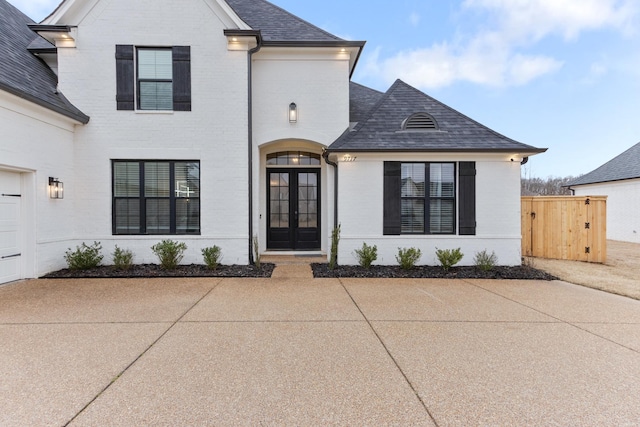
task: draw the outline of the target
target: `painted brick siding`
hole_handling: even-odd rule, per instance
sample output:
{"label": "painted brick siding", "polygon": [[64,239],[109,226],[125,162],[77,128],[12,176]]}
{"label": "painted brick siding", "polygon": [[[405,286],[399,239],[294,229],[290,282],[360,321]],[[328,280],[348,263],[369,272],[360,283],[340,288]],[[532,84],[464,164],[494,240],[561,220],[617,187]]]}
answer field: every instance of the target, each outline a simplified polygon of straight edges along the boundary
{"label": "painted brick siding", "polygon": [[[495,251],[500,265],[517,265],[521,264],[520,203],[520,162],[512,162],[503,155],[428,155],[414,154],[409,157],[398,155],[389,155],[385,157],[357,153],[355,162],[340,162],[339,167],[339,220],[341,224],[341,237],[339,251],[339,264],[358,264],[353,250],[361,247],[363,242],[379,247],[377,264],[393,265],[397,263],[395,257],[399,247],[415,247],[421,249],[423,254],[420,264],[439,265],[435,253],[436,249],[453,249],[460,247],[465,256],[459,265],[472,265],[475,253],[484,250]],[[409,161],[445,162],[476,161],[476,215],[477,227],[475,236],[441,235],[413,235],[383,236],[383,161]]]}
{"label": "painted brick siding", "polygon": [[[158,262],[149,247],[165,236],[112,236],[112,204],[111,159],[160,160],[199,160],[201,168],[201,236],[168,236],[186,242],[189,247],[184,263],[201,262],[200,248],[215,244],[222,247],[225,263],[248,263],[247,116],[247,52],[227,50],[227,40],[223,33],[223,20],[203,0],[186,0],[179,2],[165,0],[101,1],[79,25],[76,48],[59,48],[60,88],[74,104],[92,118],[89,124],[78,128],[75,138],[76,223],[74,233],[79,241],[102,241],[106,251],[110,251],[116,243],[133,251],[137,262]],[[191,47],[192,112],[140,112],[115,110],[116,81],[115,48],[116,44],[162,47],[182,45]]]}
{"label": "painted brick siding", "polygon": [[[73,135],[74,125],[70,120],[0,90],[0,127],[3,135],[0,139],[0,169],[16,171],[21,172],[21,214],[23,276],[27,278],[36,277],[46,272],[64,267],[64,251],[73,243],[74,229],[74,195],[75,189],[73,181]],[[48,189],[48,179],[50,175],[64,182],[65,196],[64,200],[54,200],[49,198]]]}
{"label": "painted brick siding", "polygon": [[[274,53],[266,49],[255,55],[253,74],[254,143],[259,146],[263,144],[284,139],[295,139],[311,141],[327,146],[334,142],[349,126],[349,57],[339,53],[336,47],[335,52],[322,50],[314,54],[300,51],[293,53]],[[288,108],[291,102],[297,103],[299,120],[295,124],[289,123]]]}
{"label": "painted brick siding", "polygon": [[640,243],[640,204],[640,179],[632,179],[623,181],[577,186],[573,187],[576,196],[607,196],[607,239],[623,241],[635,243]]}

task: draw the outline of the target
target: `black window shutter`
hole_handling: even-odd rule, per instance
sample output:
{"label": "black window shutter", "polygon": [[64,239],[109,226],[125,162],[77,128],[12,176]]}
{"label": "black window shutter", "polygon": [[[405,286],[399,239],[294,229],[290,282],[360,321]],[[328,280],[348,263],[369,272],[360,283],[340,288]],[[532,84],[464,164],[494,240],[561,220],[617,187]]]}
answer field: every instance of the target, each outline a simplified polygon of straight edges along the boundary
{"label": "black window shutter", "polygon": [[134,110],[135,104],[135,94],[134,89],[135,85],[134,64],[134,47],[131,45],[116,45],[116,68],[117,90],[116,96],[117,106],[117,110]]}
{"label": "black window shutter", "polygon": [[384,162],[384,173],[383,194],[384,200],[383,217],[383,235],[397,235],[401,234],[401,162]]}
{"label": "black window shutter", "polygon": [[191,77],[190,54],[190,46],[174,46],[172,49],[173,63],[173,111],[191,111]]}
{"label": "black window shutter", "polygon": [[459,162],[459,235],[476,235],[476,175],[475,162]]}

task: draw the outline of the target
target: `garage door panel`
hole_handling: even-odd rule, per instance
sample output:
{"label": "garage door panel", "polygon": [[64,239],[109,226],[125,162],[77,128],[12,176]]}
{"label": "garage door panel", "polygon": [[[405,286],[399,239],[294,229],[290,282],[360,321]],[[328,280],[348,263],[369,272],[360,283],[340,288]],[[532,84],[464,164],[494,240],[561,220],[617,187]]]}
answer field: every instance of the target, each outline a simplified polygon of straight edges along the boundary
{"label": "garage door panel", "polygon": [[4,259],[0,259],[0,283],[4,283],[12,281],[21,279],[20,270],[20,257],[14,257],[12,258]]}
{"label": "garage door panel", "polygon": [[0,171],[0,283],[4,283],[15,280],[21,279],[21,258],[20,254],[21,250],[21,215],[20,178],[20,174],[4,171]]}

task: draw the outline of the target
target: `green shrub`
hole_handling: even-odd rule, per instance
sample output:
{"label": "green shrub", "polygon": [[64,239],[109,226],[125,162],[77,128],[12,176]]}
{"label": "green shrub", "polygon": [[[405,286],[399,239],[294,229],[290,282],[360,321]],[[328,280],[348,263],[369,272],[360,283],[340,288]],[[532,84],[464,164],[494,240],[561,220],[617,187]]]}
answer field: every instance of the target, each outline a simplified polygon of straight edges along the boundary
{"label": "green shrub", "polygon": [[402,269],[406,270],[410,270],[418,262],[421,257],[421,250],[416,248],[398,248],[398,255],[396,255],[396,259]]}
{"label": "green shrub", "polygon": [[219,266],[221,258],[221,248],[215,245],[212,247],[202,248],[202,253],[204,260],[205,264],[207,265],[209,269],[214,270]]}
{"label": "green shrub", "polygon": [[363,242],[363,245],[361,249],[356,249],[354,252],[360,266],[366,269],[370,268],[371,264],[377,259],[377,245],[369,246]]}
{"label": "green shrub", "polygon": [[328,267],[331,271],[337,266],[338,248],[339,240],[340,238],[341,226],[340,224],[332,230],[331,241],[331,246],[330,257]]}
{"label": "green shrub", "polygon": [[446,271],[459,262],[463,258],[463,254],[459,248],[452,250],[441,250],[436,248],[436,253],[437,257],[441,264],[442,268]]}
{"label": "green shrub", "polygon": [[93,245],[89,246],[83,242],[81,246],[77,246],[75,251],[72,252],[70,247],[65,253],[65,259],[68,265],[68,268],[74,270],[85,270],[99,266],[103,258],[99,251],[102,249],[100,242],[95,242],[95,240]]}
{"label": "green shrub", "polygon": [[474,259],[474,263],[477,267],[483,271],[489,271],[493,269],[497,263],[497,257],[494,251],[490,254],[488,254],[487,249],[476,253]]}
{"label": "green shrub", "polygon": [[183,242],[178,242],[168,239],[150,247],[158,257],[162,268],[168,270],[175,269],[183,258],[184,252],[187,248],[186,244]]}
{"label": "green shrub", "polygon": [[132,267],[133,255],[130,250],[124,250],[120,248],[116,244],[113,254],[113,263],[116,269],[121,270],[127,270]]}

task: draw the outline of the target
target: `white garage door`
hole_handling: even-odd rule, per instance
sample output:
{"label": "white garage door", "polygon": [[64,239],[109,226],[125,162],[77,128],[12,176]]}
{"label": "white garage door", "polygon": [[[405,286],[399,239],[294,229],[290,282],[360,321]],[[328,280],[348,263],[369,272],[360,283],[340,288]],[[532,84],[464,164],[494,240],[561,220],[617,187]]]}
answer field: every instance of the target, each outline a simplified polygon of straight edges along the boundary
{"label": "white garage door", "polygon": [[21,220],[21,195],[20,174],[11,172],[0,171],[0,283],[4,283],[15,280],[21,279],[21,234],[20,230]]}

